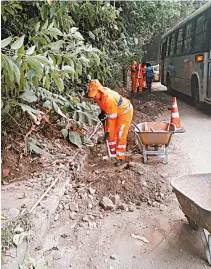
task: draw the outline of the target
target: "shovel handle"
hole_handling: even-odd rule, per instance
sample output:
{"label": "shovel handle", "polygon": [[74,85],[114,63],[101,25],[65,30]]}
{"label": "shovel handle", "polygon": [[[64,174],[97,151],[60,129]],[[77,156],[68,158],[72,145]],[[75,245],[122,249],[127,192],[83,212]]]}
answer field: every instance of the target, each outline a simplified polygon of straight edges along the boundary
{"label": "shovel handle", "polygon": [[108,141],[106,138],[106,143],[107,149],[108,157],[111,158],[111,154]]}

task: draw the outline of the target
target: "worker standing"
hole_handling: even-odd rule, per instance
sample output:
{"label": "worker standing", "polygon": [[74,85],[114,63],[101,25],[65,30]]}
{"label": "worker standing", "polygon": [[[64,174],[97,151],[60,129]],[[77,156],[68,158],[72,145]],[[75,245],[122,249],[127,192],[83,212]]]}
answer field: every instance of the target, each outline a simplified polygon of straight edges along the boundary
{"label": "worker standing", "polygon": [[131,87],[132,97],[134,98],[137,91],[137,73],[136,75],[137,71],[137,62],[135,61],[133,61],[131,68]]}
{"label": "worker standing", "polygon": [[154,75],[153,73],[153,69],[150,63],[147,63],[146,66],[146,82],[149,93],[150,95],[151,91],[151,88]]}
{"label": "worker standing", "polygon": [[105,140],[108,140],[111,154],[116,154],[117,160],[114,166],[120,166],[123,160],[125,160],[126,154],[127,138],[130,125],[133,115],[133,107],[130,101],[120,95],[116,92],[112,90],[102,86],[98,80],[92,80],[89,84],[89,88],[88,95],[89,97],[93,98],[100,108],[105,112],[107,117],[105,127],[104,125],[105,131]]}
{"label": "worker standing", "polygon": [[147,63],[143,62],[137,65],[137,72],[138,88],[139,92],[142,92],[143,90],[145,78],[146,68],[146,64]]}

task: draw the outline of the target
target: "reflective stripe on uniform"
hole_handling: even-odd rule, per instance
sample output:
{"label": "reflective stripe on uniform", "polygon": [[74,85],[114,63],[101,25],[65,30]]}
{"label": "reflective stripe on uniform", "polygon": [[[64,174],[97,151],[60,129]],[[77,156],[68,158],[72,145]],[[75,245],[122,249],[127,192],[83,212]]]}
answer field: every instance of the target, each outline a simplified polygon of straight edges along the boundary
{"label": "reflective stripe on uniform", "polygon": [[174,118],[175,118],[179,117],[179,113],[177,112],[175,112],[170,115]]}
{"label": "reflective stripe on uniform", "polygon": [[131,108],[130,103],[124,111],[123,111],[122,115],[127,113],[130,109]]}
{"label": "reflective stripe on uniform", "polygon": [[115,152],[116,150],[116,148],[111,148],[110,150],[111,152]]}
{"label": "reflective stripe on uniform", "polygon": [[112,145],[116,145],[116,141],[112,142],[109,142],[110,147]]}
{"label": "reflective stripe on uniform", "polygon": [[117,150],[116,155],[119,156],[125,156],[126,154],[122,152],[118,152]]}
{"label": "reflective stripe on uniform", "polygon": [[112,113],[114,114],[107,114],[107,117],[111,119],[113,119],[117,118],[117,113]]}
{"label": "reflective stripe on uniform", "polygon": [[126,147],[126,145],[118,145],[117,148],[120,148],[125,149]]}
{"label": "reflective stripe on uniform", "polygon": [[120,128],[119,135],[118,133],[119,140],[122,136],[122,135],[125,125],[123,123]]}
{"label": "reflective stripe on uniform", "polygon": [[175,103],[173,103],[172,106],[173,108],[177,108],[177,104]]}

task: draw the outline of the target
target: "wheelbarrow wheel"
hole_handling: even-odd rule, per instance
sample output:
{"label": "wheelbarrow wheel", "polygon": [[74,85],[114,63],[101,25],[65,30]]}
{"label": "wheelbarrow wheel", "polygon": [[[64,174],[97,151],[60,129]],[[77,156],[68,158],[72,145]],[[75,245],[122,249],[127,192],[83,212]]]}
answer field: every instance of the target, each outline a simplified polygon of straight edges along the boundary
{"label": "wheelbarrow wheel", "polygon": [[196,222],[195,222],[186,215],[185,215],[189,224],[191,228],[191,229],[196,230],[200,229],[199,228]]}

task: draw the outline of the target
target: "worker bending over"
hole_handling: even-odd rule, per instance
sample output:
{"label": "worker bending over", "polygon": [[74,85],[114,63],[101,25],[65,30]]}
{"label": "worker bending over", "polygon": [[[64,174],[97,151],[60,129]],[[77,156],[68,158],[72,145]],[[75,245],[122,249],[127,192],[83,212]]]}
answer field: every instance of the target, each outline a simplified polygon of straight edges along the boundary
{"label": "worker bending over", "polygon": [[108,140],[111,154],[116,154],[117,160],[114,166],[120,166],[123,160],[125,159],[126,155],[127,138],[130,125],[133,115],[133,107],[130,102],[130,101],[120,95],[116,92],[108,88],[102,86],[98,80],[92,80],[89,84],[88,96],[94,99],[100,108],[105,112],[107,117],[105,127],[104,125],[105,131],[105,140]]}
{"label": "worker bending over", "polygon": [[135,97],[135,95],[137,91],[137,73],[136,75],[137,71],[137,62],[135,61],[133,61],[131,68],[131,83],[132,81],[131,86],[132,97]]}
{"label": "worker bending over", "polygon": [[139,89],[138,87],[139,92],[142,92],[143,90],[145,78],[146,68],[146,64],[147,63],[143,62],[137,65],[137,78],[139,86]]}

